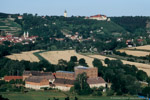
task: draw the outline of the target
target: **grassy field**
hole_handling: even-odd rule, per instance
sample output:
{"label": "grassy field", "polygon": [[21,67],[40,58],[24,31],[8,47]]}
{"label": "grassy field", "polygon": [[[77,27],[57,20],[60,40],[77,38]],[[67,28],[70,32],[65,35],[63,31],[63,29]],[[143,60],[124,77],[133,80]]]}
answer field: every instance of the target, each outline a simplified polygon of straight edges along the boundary
{"label": "grassy field", "polygon": [[24,60],[32,62],[37,62],[41,61],[37,58],[39,57],[37,57],[32,53],[39,52],[39,50],[33,50],[35,51],[23,52],[19,54],[14,54],[6,56],[6,57],[11,59],[14,60],[20,60],[18,61]]}
{"label": "grassy field", "polygon": [[[53,100],[54,96],[55,98],[59,98],[59,100],[65,100],[65,99],[67,96],[67,94],[70,98],[70,100],[74,100],[75,95],[68,93],[61,92],[55,91],[56,92],[52,91],[31,91],[33,92],[23,93],[12,92],[6,93],[2,93],[2,94],[5,98],[9,98],[9,100],[49,100],[47,99]],[[140,100],[139,98],[132,96],[114,96],[110,97],[102,96],[80,96],[76,95],[76,96],[78,99],[79,100],[138,100],[136,99]]]}

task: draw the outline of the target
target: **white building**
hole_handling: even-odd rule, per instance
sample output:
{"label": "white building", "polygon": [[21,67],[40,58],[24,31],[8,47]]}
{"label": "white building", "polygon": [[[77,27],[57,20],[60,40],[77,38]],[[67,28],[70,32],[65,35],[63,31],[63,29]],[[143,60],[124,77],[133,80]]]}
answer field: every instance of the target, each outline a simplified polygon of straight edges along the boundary
{"label": "white building", "polygon": [[67,11],[65,9],[64,13],[64,17],[67,17]]}
{"label": "white building", "polygon": [[86,19],[91,19],[100,20],[104,21],[107,20],[107,16],[98,14],[99,15],[89,16],[91,17],[86,17]]}

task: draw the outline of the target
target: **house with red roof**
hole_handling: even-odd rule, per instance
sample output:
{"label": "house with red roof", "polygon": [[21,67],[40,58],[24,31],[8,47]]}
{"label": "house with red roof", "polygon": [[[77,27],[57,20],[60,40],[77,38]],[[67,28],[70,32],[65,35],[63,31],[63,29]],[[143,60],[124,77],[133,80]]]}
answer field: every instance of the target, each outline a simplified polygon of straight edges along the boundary
{"label": "house with red roof", "polygon": [[23,17],[22,16],[18,16],[18,19],[23,19]]}
{"label": "house with red roof", "polygon": [[84,18],[87,19],[91,19],[100,20],[104,20],[102,21],[107,20],[107,16],[105,15],[98,14],[98,15],[91,16],[89,17]]}

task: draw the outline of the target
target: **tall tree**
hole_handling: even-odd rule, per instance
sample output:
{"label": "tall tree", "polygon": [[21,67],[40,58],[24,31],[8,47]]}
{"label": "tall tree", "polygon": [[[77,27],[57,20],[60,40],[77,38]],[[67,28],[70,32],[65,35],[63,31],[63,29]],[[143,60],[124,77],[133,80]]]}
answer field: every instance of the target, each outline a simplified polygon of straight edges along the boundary
{"label": "tall tree", "polygon": [[90,87],[88,83],[87,82],[87,76],[85,72],[81,74],[78,74],[75,84],[74,83],[75,91],[80,95],[86,95],[91,93],[92,92]]}
{"label": "tall tree", "polygon": [[93,66],[98,68],[98,74],[99,76],[103,76],[104,71],[103,73],[104,68],[102,62],[98,59],[95,58],[92,63],[93,63]]}

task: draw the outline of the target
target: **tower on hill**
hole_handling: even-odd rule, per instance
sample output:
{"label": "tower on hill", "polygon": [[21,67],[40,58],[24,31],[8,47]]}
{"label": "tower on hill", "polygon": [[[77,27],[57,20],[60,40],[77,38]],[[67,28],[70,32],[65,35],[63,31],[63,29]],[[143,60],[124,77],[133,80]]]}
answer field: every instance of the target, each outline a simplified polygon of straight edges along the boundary
{"label": "tower on hill", "polygon": [[64,13],[64,17],[67,17],[67,11],[65,9]]}

